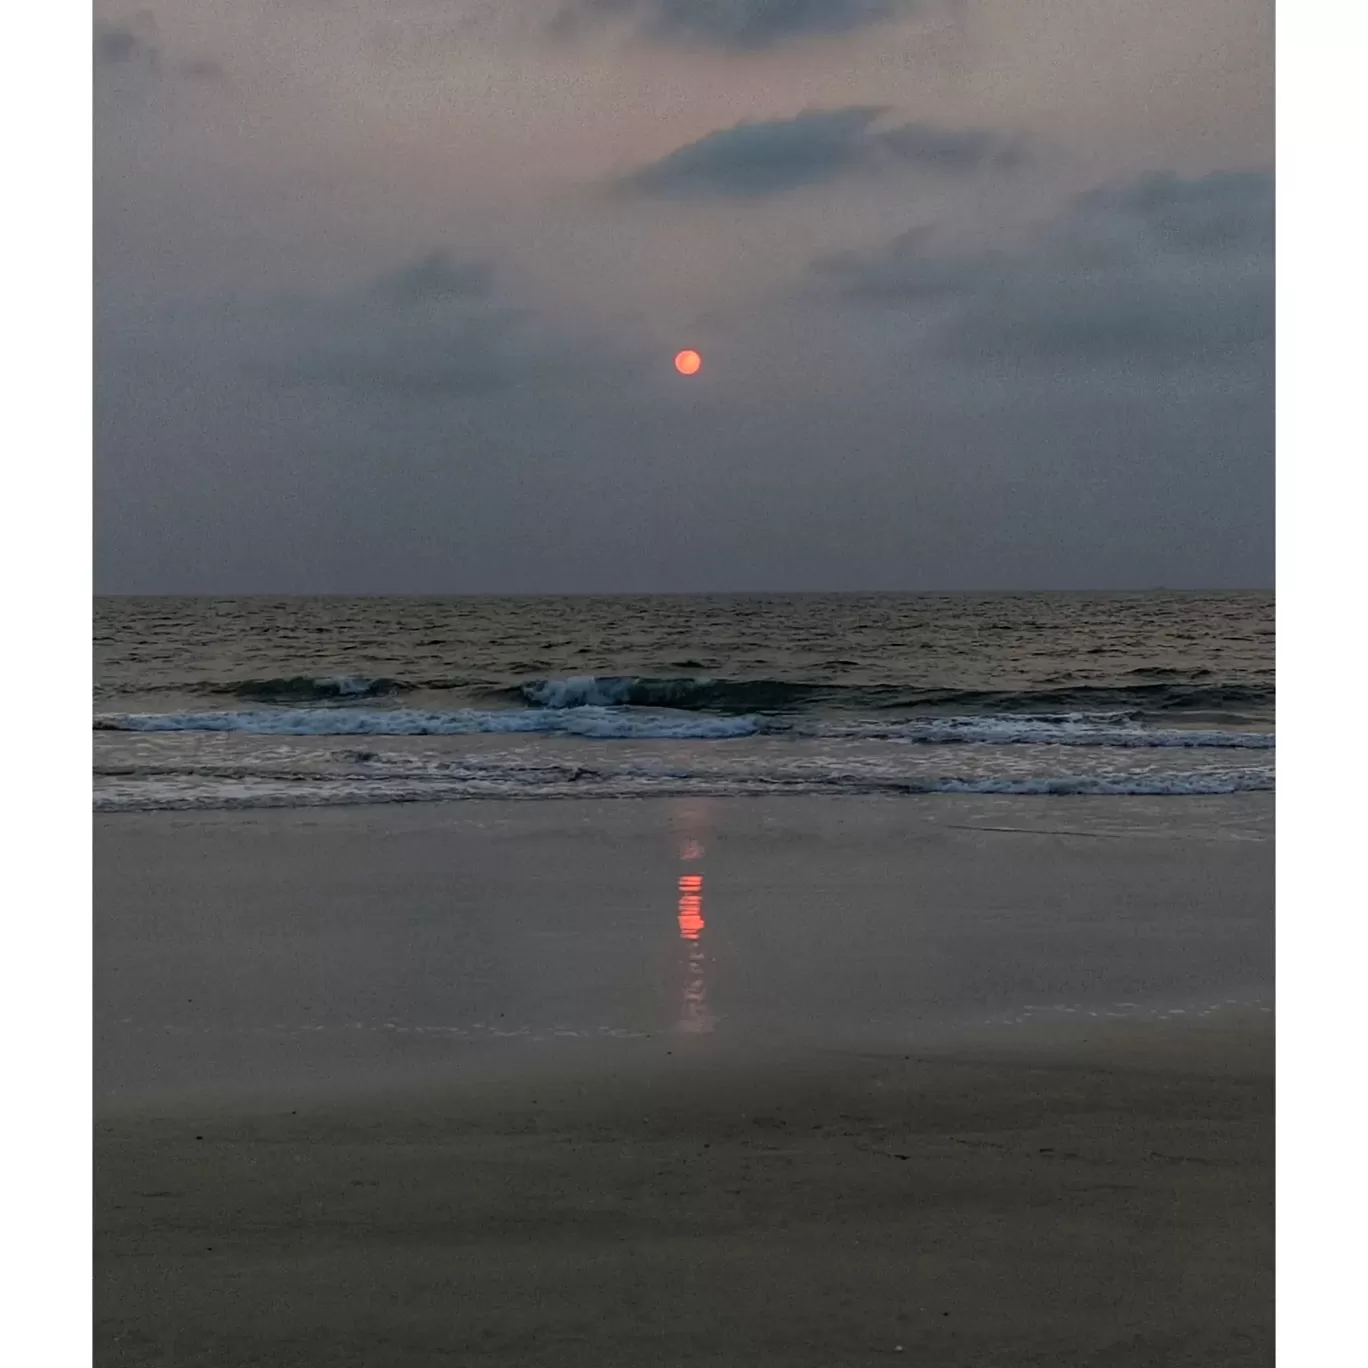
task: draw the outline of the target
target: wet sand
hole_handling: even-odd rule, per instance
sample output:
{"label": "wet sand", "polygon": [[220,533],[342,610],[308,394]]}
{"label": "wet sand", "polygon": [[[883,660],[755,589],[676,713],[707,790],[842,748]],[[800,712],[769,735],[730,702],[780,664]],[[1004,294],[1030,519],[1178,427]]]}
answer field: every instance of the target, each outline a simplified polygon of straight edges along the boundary
{"label": "wet sand", "polygon": [[785,801],[769,803],[461,804],[449,808],[110,817],[97,822],[97,1363],[113,1365],[742,1364],[1264,1364],[1272,1361],[1272,1054],[1269,806],[1252,801]]}

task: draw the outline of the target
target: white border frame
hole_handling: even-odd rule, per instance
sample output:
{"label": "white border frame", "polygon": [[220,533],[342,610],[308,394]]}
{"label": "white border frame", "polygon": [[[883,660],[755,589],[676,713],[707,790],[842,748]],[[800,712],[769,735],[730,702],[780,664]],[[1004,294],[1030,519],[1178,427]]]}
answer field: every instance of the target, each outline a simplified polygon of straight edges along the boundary
{"label": "white border frame", "polygon": [[21,5],[7,16],[9,68],[1,85],[7,173],[6,211],[1,222],[7,303],[3,348],[6,481],[0,568],[5,593],[3,678],[8,702],[1,828],[13,854],[5,901],[4,1075],[8,1120],[3,1129],[7,1243],[5,1356],[11,1363],[63,1365],[91,1363],[91,1027],[90,816],[91,426],[92,157],[91,18],[87,5]]}

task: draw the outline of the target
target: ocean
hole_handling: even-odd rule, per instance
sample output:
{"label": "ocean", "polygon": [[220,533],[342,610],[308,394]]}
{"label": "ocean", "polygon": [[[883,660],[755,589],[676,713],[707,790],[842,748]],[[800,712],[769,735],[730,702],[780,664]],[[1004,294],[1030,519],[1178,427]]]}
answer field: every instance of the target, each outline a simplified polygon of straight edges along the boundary
{"label": "ocean", "polygon": [[1274,600],[1270,594],[1149,592],[1124,594],[784,595],[567,598],[98,598],[94,605],[94,802],[97,810],[211,809],[522,798],[827,794],[1212,795],[1274,788]]}

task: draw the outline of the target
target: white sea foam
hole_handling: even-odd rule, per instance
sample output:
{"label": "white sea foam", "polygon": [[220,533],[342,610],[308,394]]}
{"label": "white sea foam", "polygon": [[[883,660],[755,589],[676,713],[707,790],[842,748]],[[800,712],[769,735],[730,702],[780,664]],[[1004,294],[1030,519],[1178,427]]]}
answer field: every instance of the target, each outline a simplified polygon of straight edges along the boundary
{"label": "white sea foam", "polygon": [[639,681],[632,677],[608,677],[580,676],[567,678],[546,680],[521,686],[521,692],[528,702],[542,708],[565,709],[585,707],[612,707],[626,702]]}
{"label": "white sea foam", "polygon": [[998,717],[976,716],[884,721],[863,719],[853,721],[799,723],[794,729],[803,735],[837,739],[884,740],[918,744],[1057,745],[1148,749],[1152,748],[1271,749],[1275,744],[1274,733],[1152,728],[1116,722],[1116,715],[1073,714],[1057,716],[1006,715]]}
{"label": "white sea foam", "polygon": [[96,729],[143,732],[241,732],[266,735],[312,736],[333,735],[453,735],[517,733],[561,734],[604,739],[680,739],[713,740],[755,735],[760,729],[759,719],[746,717],[671,716],[616,712],[603,707],[588,706],[562,709],[529,709],[426,711],[403,709],[348,709],[312,708],[247,711],[99,715],[95,720]]}
{"label": "white sea foam", "polygon": [[385,687],[385,681],[379,681],[363,676],[345,676],[317,681],[322,686],[332,688],[339,697],[365,697]]}
{"label": "white sea foam", "polygon": [[363,735],[401,736],[539,733],[603,739],[723,740],[760,735],[813,739],[885,741],[924,745],[1047,745],[1139,749],[1271,749],[1276,742],[1273,733],[1149,728],[1104,721],[1089,715],[919,718],[901,720],[785,721],[755,716],[726,716],[581,705],[521,709],[426,711],[397,708],[281,708],[244,711],[120,714],[97,715],[95,725],[98,730],[137,732],[234,732],[287,736]]}
{"label": "white sea foam", "polygon": [[726,796],[801,794],[890,796],[956,794],[1159,796],[1210,795],[1265,791],[1274,787],[1273,768],[1217,765],[1201,771],[1174,773],[1118,762],[1068,774],[981,772],[942,774],[889,759],[822,755],[795,762],[774,754],[738,753],[729,761],[713,760],[713,751],[691,752],[668,764],[646,755],[615,759],[617,751],[593,754],[584,765],[549,759],[542,763],[524,751],[470,755],[373,751],[312,752],[289,758],[276,751],[238,758],[205,756],[197,766],[173,759],[103,765],[97,767],[95,804],[100,810],[295,806],[440,801],[484,797],[508,798]]}

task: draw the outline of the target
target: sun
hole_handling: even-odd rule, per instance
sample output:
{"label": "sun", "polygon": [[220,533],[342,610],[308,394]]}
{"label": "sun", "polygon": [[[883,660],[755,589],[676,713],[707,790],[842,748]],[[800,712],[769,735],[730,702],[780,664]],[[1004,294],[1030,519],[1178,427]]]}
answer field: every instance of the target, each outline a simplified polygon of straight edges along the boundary
{"label": "sun", "polygon": [[701,366],[701,356],[696,350],[687,349],[679,352],[674,359],[675,368],[681,375],[690,376],[698,372]]}

